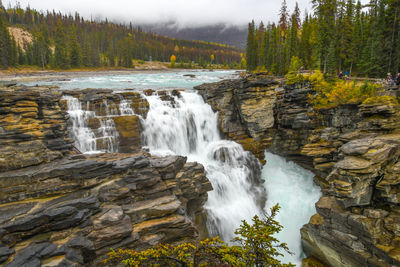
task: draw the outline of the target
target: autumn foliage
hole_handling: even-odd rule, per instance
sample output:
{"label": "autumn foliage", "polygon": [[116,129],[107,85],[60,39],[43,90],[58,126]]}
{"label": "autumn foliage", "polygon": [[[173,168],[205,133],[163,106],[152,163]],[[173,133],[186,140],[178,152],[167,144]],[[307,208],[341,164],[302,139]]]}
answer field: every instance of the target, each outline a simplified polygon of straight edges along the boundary
{"label": "autumn foliage", "polygon": [[367,81],[361,84],[354,81],[343,80],[339,80],[327,81],[324,76],[320,71],[314,71],[316,72],[305,78],[305,80],[310,82],[311,86],[315,90],[315,94],[310,95],[309,97],[315,108],[327,108],[337,106],[341,104],[357,104],[362,102],[368,98],[374,97],[377,89],[378,85],[371,83]]}

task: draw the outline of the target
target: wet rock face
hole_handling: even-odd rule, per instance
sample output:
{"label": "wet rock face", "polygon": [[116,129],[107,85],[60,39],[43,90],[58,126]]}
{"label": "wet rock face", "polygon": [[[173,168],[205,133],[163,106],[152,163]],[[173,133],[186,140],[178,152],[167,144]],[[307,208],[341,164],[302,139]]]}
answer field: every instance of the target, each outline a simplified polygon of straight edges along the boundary
{"label": "wet rock face", "polygon": [[[235,140],[251,140],[263,153],[266,148],[277,154],[284,156],[311,170],[316,174],[315,181],[322,188],[323,196],[316,204],[317,212],[301,230],[303,246],[306,253],[310,257],[304,264],[315,264],[316,259],[326,266],[400,266],[400,260],[400,211],[398,207],[400,199],[400,167],[399,163],[400,151],[400,106],[390,101],[370,104],[361,104],[341,105],[334,108],[315,110],[308,100],[308,96],[314,93],[311,87],[307,84],[280,87],[260,76],[251,76],[244,79],[203,85],[197,88],[204,98],[219,114],[222,133]],[[246,106],[253,97],[255,107],[253,120],[246,118]],[[261,87],[262,94],[255,97],[254,86]],[[269,111],[265,111],[261,117],[257,111],[267,106]],[[257,141],[257,137],[261,137],[262,146]]]}
{"label": "wet rock face", "polygon": [[264,151],[270,141],[266,135],[266,130],[270,128],[274,125],[274,109],[276,98],[275,90],[278,86],[277,82],[266,79],[257,79],[250,77],[243,80],[227,80],[211,84],[205,84],[195,87],[202,96],[206,102],[210,104],[214,111],[219,111],[219,122],[220,128],[227,138],[235,141],[243,146],[247,150],[252,152],[260,160],[264,163]]}
{"label": "wet rock face", "polygon": [[[206,177],[204,168],[196,163],[186,163],[186,157],[177,157],[155,158],[145,154],[109,154],[101,156],[71,156],[37,167],[30,167],[22,170],[0,173],[1,188],[8,188],[8,193],[1,193],[0,220],[0,264],[7,266],[38,266],[46,264],[65,265],[92,265],[100,261],[111,248],[127,247],[141,249],[147,248],[160,242],[171,243],[196,239],[199,234],[198,227],[192,222],[204,215],[203,206],[207,199],[207,192],[213,189]],[[23,195],[20,188],[25,188]]]}
{"label": "wet rock face", "polygon": [[68,138],[67,128],[65,123],[67,114],[62,109],[59,103],[61,94],[52,89],[39,87],[32,89],[28,89],[21,87],[9,87],[7,88],[0,88],[0,171],[6,171],[48,162],[55,159],[60,158],[70,150],[73,141]]}
{"label": "wet rock face", "polygon": [[[47,88],[13,88],[0,89],[0,266],[97,266],[111,248],[123,248],[146,249],[160,242],[169,243],[197,240],[206,231],[203,206],[212,187],[206,176],[203,166],[197,163],[187,163],[185,157],[173,156],[158,158],[140,151],[140,125],[137,115],[115,116],[115,128],[119,131],[121,153],[90,155],[79,154],[73,147],[73,141],[68,136],[68,118],[65,101],[61,100],[61,92]],[[122,96],[106,90],[85,90],[69,93],[88,104],[89,108],[102,116],[119,111],[121,98],[127,100],[136,114],[145,116],[149,106],[137,93],[127,92]],[[91,127],[96,127],[96,121],[91,121]]]}

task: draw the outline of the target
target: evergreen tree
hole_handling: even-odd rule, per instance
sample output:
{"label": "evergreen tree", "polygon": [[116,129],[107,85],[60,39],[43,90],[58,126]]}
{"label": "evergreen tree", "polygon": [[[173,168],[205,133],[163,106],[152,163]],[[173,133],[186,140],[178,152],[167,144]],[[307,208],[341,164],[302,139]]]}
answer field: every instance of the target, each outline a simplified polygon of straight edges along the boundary
{"label": "evergreen tree", "polygon": [[10,35],[6,25],[4,22],[2,17],[0,15],[0,66],[4,68],[5,68],[9,67],[10,63],[11,41]]}
{"label": "evergreen tree", "polygon": [[295,13],[291,16],[290,29],[290,30],[288,38],[289,54],[289,58],[291,58],[295,56],[297,56],[298,50],[298,30],[296,14]]}
{"label": "evergreen tree", "polygon": [[335,50],[335,46],[333,41],[331,41],[329,45],[329,46],[326,57],[326,72],[331,75],[335,73],[336,69],[336,61]]}
{"label": "evergreen tree", "polygon": [[57,27],[55,31],[55,56],[54,54],[55,60],[55,67],[59,68],[64,69],[70,68],[69,57],[68,55],[67,44],[66,36],[64,30],[61,20],[59,19],[57,23]]}
{"label": "evergreen tree", "polygon": [[247,44],[246,55],[247,69],[250,70],[255,70],[256,66],[256,56],[257,58],[256,49],[257,51],[256,47],[257,47],[255,39],[255,28],[254,19],[250,24],[249,22],[248,29]]}
{"label": "evergreen tree", "polygon": [[20,46],[18,45],[17,44],[18,58],[18,65],[23,65],[27,64],[26,56],[24,52]]}
{"label": "evergreen tree", "polygon": [[70,43],[69,48],[70,46],[70,63],[71,67],[76,68],[78,68],[82,66],[82,53],[79,41],[77,36],[75,27],[72,27],[70,33],[69,37]]}
{"label": "evergreen tree", "polygon": [[282,5],[280,11],[279,28],[280,26],[281,30],[285,32],[287,30],[288,26],[288,19],[289,15],[287,5],[286,0],[283,0]]}
{"label": "evergreen tree", "polygon": [[17,66],[18,62],[18,51],[17,44],[15,40],[14,36],[11,36],[10,43],[10,49],[9,54],[10,52],[9,59],[9,65],[15,67]]}

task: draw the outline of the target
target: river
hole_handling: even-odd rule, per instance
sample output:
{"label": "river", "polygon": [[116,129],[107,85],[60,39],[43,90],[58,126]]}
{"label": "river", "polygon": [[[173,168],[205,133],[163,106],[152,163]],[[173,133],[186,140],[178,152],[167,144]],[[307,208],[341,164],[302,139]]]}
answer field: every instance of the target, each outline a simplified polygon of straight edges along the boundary
{"label": "river", "polygon": [[[249,223],[254,215],[260,215],[278,202],[282,208],[277,219],[285,227],[278,237],[281,242],[286,242],[294,255],[285,255],[283,261],[301,265],[301,260],[304,256],[301,248],[300,229],[316,211],[314,205],[321,193],[318,187],[313,184],[313,174],[292,162],[288,162],[279,156],[266,152],[267,164],[263,167],[256,158],[236,143],[222,138],[218,128],[218,116],[192,87],[207,82],[215,82],[225,78],[236,77],[236,71],[185,71],[187,72],[142,73],[123,75],[110,75],[74,78],[67,81],[40,81],[26,84],[56,85],[65,90],[92,88],[107,88],[115,91],[153,89],[184,89],[179,96],[171,96],[175,101],[165,101],[156,95],[149,96],[141,94],[149,103],[150,107],[146,118],[141,118],[143,144],[153,154],[161,156],[166,155],[180,155],[187,156],[189,161],[196,161],[203,164],[214,189],[210,192],[205,208],[208,214],[207,228],[212,235],[220,235],[223,240],[230,241],[234,236],[234,230],[246,219]],[[95,134],[88,126],[88,120],[97,116],[93,111],[87,110],[87,103],[83,103],[69,95],[66,99],[71,120],[70,132],[75,141],[75,146],[85,153],[118,152],[118,134],[113,123],[112,116],[135,114],[124,99],[120,102],[119,112],[111,111],[100,120],[100,133]],[[260,186],[254,186],[254,178],[261,174],[266,182]],[[97,138],[102,138],[102,142],[107,144],[101,150],[96,147]],[[267,203],[260,203],[260,196],[267,192]]]}

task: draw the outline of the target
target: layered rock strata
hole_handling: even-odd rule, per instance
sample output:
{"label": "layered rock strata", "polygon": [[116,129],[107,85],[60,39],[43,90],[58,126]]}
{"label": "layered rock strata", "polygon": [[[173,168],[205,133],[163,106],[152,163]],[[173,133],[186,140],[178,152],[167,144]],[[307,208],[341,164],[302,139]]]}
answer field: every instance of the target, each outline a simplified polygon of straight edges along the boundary
{"label": "layered rock strata", "polygon": [[[244,79],[224,81],[219,83],[203,85],[197,88],[205,100],[218,112],[222,131],[234,140],[244,140],[248,137],[256,148],[246,147],[258,155],[266,148],[277,154],[293,160],[316,173],[315,182],[322,188],[323,196],[316,205],[317,212],[301,230],[303,246],[308,256],[318,260],[327,266],[400,266],[400,231],[399,188],[400,124],[400,107],[398,103],[388,98],[362,103],[349,104],[325,109],[314,109],[308,98],[315,93],[309,83],[292,86],[279,86],[277,82],[262,76],[251,76]],[[255,105],[253,122],[246,117],[246,109],[250,100]]]}
{"label": "layered rock strata", "polygon": [[274,108],[276,100],[276,95],[275,91],[279,86],[279,82],[261,77],[250,77],[243,80],[225,80],[217,83],[205,84],[195,87],[195,88],[202,96],[206,102],[210,104],[214,111],[219,111],[219,123],[222,133],[228,138],[242,145],[244,149],[250,151],[263,163],[265,163],[265,149],[270,142],[270,138],[265,134],[266,130],[274,126]]}
{"label": "layered rock strata", "polygon": [[69,139],[66,125],[67,113],[63,110],[59,104],[59,100],[62,94],[51,88],[36,88],[10,87],[10,88],[0,88],[0,171],[6,171],[21,168],[51,161],[62,157],[71,149],[73,141]]}
{"label": "layered rock strata", "polygon": [[[207,201],[207,192],[213,189],[205,174],[204,167],[197,163],[187,163],[185,157],[171,156],[162,158],[154,157],[144,152],[130,153],[113,153],[94,155],[82,155],[72,148],[73,141],[68,136],[68,116],[62,105],[66,105],[61,99],[61,93],[49,88],[31,88],[14,87],[0,89],[0,149],[1,153],[0,190],[0,266],[92,266],[99,265],[111,248],[123,248],[144,249],[161,242],[170,243],[196,240],[199,236],[204,216],[203,204]],[[125,131],[131,131],[129,121],[123,121],[119,127],[120,135]],[[103,103],[105,91],[101,93],[90,93],[93,101],[98,96],[98,101]],[[132,98],[134,103],[136,94],[127,93],[124,98]],[[82,98],[90,96],[81,92],[73,95]],[[120,96],[108,95],[117,103]],[[141,100],[137,100],[141,104],[147,105]]]}
{"label": "layered rock strata", "polygon": [[100,156],[84,156],[80,155],[70,156],[50,163],[15,171],[0,173],[0,188],[4,189],[0,196],[0,263],[6,266],[50,266],[93,265],[99,263],[111,248],[124,248],[145,249],[160,242],[170,243],[193,240],[199,235],[197,227],[192,223],[203,216],[203,205],[207,199],[207,194],[212,188],[205,175],[204,168],[196,163],[186,163],[186,157],[173,156],[164,158],[157,158],[144,154],[108,154]]}

